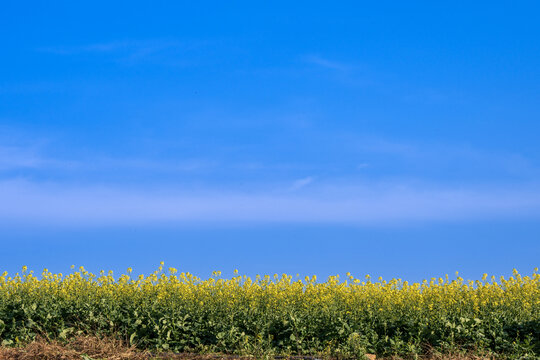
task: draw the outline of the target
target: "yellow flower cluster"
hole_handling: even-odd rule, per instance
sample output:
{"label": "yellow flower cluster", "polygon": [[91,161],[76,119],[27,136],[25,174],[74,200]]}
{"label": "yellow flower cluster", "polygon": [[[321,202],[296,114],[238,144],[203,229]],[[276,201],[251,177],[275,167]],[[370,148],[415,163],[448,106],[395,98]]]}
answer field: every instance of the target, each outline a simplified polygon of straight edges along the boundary
{"label": "yellow flower cluster", "polygon": [[112,271],[93,274],[81,267],[68,275],[51,273],[46,268],[39,277],[24,267],[22,273],[10,277],[6,272],[0,276],[0,340],[7,344],[28,340],[40,333],[63,337],[80,332],[104,333],[126,338],[140,346],[179,350],[252,352],[258,350],[301,354],[340,350],[342,354],[354,354],[365,351],[406,355],[422,353],[426,343],[442,351],[449,351],[456,347],[513,354],[537,354],[539,350],[538,327],[540,323],[540,275],[537,268],[530,276],[522,276],[516,270],[510,277],[490,278],[485,274],[481,280],[467,281],[460,277],[450,280],[448,276],[412,283],[399,279],[371,281],[369,276],[359,280],[348,273],[344,280],[335,275],[320,283],[315,276],[302,278],[285,275],[247,277],[235,270],[233,279],[223,279],[218,271],[206,280],[189,273],[170,268],[164,273],[162,263],[151,275],[134,276],[130,267],[125,274],[115,277]]}

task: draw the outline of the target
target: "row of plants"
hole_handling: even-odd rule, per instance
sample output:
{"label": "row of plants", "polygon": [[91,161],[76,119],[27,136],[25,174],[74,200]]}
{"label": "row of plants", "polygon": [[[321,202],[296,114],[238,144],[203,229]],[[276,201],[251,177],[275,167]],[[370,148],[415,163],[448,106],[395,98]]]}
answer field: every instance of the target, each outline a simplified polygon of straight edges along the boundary
{"label": "row of plants", "polygon": [[165,272],[162,265],[151,275],[134,276],[130,270],[116,278],[112,272],[94,275],[82,268],[67,275],[50,273],[47,269],[38,277],[24,267],[20,274],[0,276],[0,340],[5,347],[23,345],[39,336],[51,339],[64,339],[83,334],[120,338],[140,348],[180,352],[216,352],[261,355],[302,354],[346,358],[360,358],[366,353],[412,357],[429,352],[450,353],[460,351],[494,355],[503,358],[540,358],[540,276],[537,269],[529,276],[522,276],[516,271],[508,278],[488,278],[486,274],[481,280],[467,281],[458,276],[451,281],[448,277],[411,284],[400,279],[372,281],[368,276],[358,279],[349,274],[342,279],[338,275],[319,282],[315,277],[300,278],[284,275],[250,277],[238,275],[224,280],[217,271],[209,279],[201,279],[189,273],[179,273],[171,267]]}

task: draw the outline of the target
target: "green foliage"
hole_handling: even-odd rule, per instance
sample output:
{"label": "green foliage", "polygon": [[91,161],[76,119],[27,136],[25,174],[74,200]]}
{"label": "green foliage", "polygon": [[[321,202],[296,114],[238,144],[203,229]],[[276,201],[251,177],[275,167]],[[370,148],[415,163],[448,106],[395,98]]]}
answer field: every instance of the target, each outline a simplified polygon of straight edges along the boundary
{"label": "green foliage", "polygon": [[366,353],[412,357],[433,350],[441,352],[470,351],[483,354],[498,354],[507,358],[540,357],[540,276],[522,277],[516,273],[508,280],[466,283],[460,278],[451,282],[442,280],[410,285],[399,280],[373,282],[356,280],[350,276],[346,282],[333,277],[322,283],[317,283],[315,278],[293,281],[290,276],[251,279],[239,276],[230,280],[220,279],[218,275],[204,281],[189,274],[176,275],[173,268],[167,276],[161,269],[150,276],[132,279],[128,273],[115,280],[111,274],[98,277],[81,270],[66,277],[45,272],[40,279],[28,273],[10,278],[5,275],[0,278],[0,343],[12,346],[27,342],[39,335],[53,339],[66,339],[78,334],[117,337],[141,348],[172,351],[220,352],[257,355],[280,354],[326,355],[342,358],[360,358]]}

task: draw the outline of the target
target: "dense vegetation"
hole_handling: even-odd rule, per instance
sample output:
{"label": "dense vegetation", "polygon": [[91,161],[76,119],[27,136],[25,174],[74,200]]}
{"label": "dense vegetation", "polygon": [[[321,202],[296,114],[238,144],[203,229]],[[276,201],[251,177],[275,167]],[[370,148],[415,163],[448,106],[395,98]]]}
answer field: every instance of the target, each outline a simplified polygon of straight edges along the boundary
{"label": "dense vegetation", "polygon": [[156,272],[148,276],[131,277],[131,270],[115,279],[111,272],[93,275],[82,268],[66,276],[45,271],[38,277],[23,268],[23,272],[12,277],[5,273],[0,278],[0,340],[4,346],[23,344],[39,335],[52,339],[65,339],[82,334],[117,337],[146,349],[164,349],[173,351],[221,352],[247,354],[312,354],[358,358],[367,352],[382,355],[398,354],[406,357],[433,351],[448,353],[456,350],[497,355],[506,358],[538,358],[540,354],[540,275],[537,270],[530,276],[522,276],[516,271],[507,279],[484,278],[477,281],[439,279],[411,284],[398,278],[390,281],[363,279],[331,277],[326,282],[317,282],[316,278],[294,279],[290,275],[257,277],[238,276],[222,280],[218,271],[205,281],[187,273],[179,274],[172,268],[165,274],[161,265]]}

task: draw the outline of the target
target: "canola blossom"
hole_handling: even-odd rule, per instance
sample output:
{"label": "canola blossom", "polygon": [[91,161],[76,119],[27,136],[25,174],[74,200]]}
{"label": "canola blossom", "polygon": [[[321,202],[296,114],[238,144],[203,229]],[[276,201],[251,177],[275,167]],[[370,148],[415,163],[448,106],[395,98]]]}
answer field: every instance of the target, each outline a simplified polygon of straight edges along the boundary
{"label": "canola blossom", "polygon": [[4,346],[18,346],[39,336],[62,339],[81,334],[117,337],[141,348],[174,351],[219,352],[260,355],[299,354],[361,359],[364,353],[407,356],[436,352],[470,351],[479,354],[494,354],[506,358],[540,358],[540,275],[537,268],[530,276],[522,276],[516,271],[507,279],[484,276],[481,280],[466,281],[460,277],[451,280],[447,277],[412,283],[398,279],[373,281],[368,277],[358,279],[349,274],[343,279],[338,276],[330,277],[325,281],[317,281],[315,276],[302,278],[284,275],[248,277],[236,274],[232,279],[223,279],[218,271],[206,280],[171,268],[164,272],[163,264],[151,275],[134,276],[131,269],[116,278],[111,272],[94,275],[83,268],[66,275],[50,273],[46,268],[39,277],[24,267],[22,273],[10,276],[6,273],[0,276],[0,340]]}

